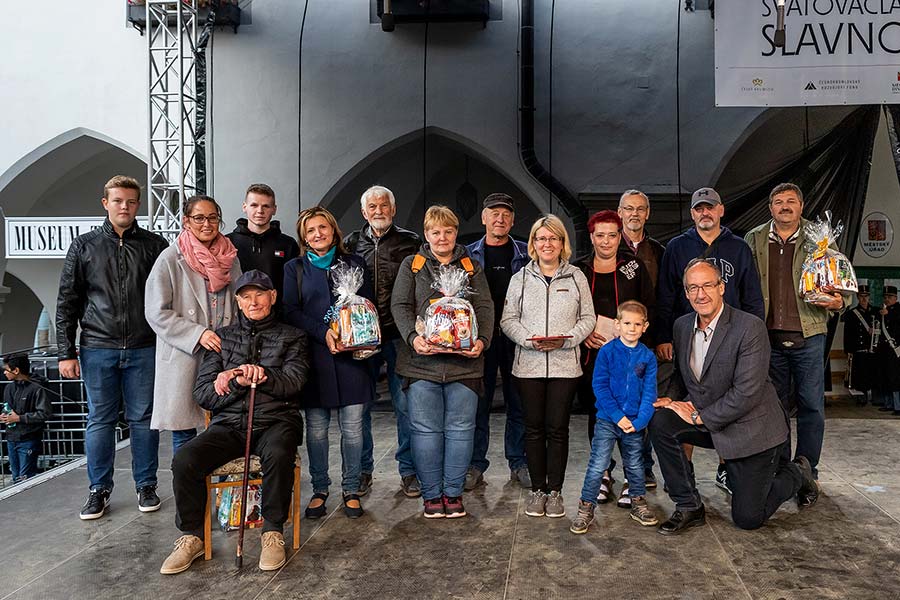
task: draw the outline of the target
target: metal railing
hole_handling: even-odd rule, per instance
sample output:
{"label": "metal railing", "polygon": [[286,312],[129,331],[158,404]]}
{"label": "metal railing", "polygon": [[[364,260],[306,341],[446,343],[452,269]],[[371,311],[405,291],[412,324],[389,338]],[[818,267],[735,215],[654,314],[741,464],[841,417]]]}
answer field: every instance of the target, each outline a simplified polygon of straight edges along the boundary
{"label": "metal railing", "polygon": [[[46,471],[60,466],[85,455],[85,434],[88,414],[86,390],[82,379],[62,379],[58,372],[58,362],[56,356],[43,353],[33,353],[29,355],[32,374],[42,376],[46,381],[45,388],[50,396],[54,416],[46,422],[43,437],[43,450],[38,462],[39,471]],[[5,427],[0,435],[0,490],[17,483],[12,480]],[[127,427],[121,414],[116,429],[116,443],[128,437]],[[5,380],[0,383],[0,395],[4,392],[6,386],[13,383]]]}

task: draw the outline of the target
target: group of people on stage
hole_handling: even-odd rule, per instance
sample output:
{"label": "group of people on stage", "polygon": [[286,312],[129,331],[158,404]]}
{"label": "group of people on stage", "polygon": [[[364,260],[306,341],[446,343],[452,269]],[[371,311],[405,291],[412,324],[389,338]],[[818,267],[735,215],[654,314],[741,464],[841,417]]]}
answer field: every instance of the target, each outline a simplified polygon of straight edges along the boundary
{"label": "group of people on stage", "polygon": [[882,290],[883,306],[879,308],[870,303],[870,285],[860,284],[858,294],[858,304],[844,314],[844,350],[848,353],[849,367],[848,388],[853,392],[859,392],[856,405],[865,406],[870,403],[881,412],[887,412],[900,417],[900,346],[900,306],[897,302],[898,290],[896,285],[885,285]]}
{"label": "group of people on stage", "polygon": [[[235,231],[224,236],[220,206],[209,196],[193,196],[183,204],[183,228],[173,245],[136,225],[141,189],[134,179],[117,175],[106,184],[101,202],[109,215],[102,227],[74,240],[61,275],[57,320],[61,375],[84,378],[89,407],[86,447],[90,493],[79,515],[86,520],[103,517],[113,488],[114,430],[122,403],[130,430],[133,474],[140,511],[158,510],[157,478],[159,430],[173,431],[176,524],[182,534],[160,572],[184,572],[203,552],[204,478],[219,465],[244,454],[251,386],[256,390],[251,444],[263,471],[261,570],[277,569],[286,562],[282,529],[288,515],[297,445],[303,441],[303,410],[313,494],[304,511],[307,518],[325,517],[330,493],[328,431],[332,416],[338,417],[341,455],[341,502],[347,518],[361,517],[374,470],[371,412],[378,372],[385,365],[397,426],[397,464],[402,494],[422,498],[425,519],[465,517],[464,494],[482,484],[488,467],[489,415],[500,371],[506,408],[504,448],[511,479],[528,489],[526,516],[564,517],[568,509],[562,493],[567,463],[570,415],[575,398],[590,408],[590,460],[570,531],[584,534],[593,522],[595,506],[613,500],[643,526],[660,523],[645,493],[656,486],[652,449],[676,511],[658,526],[661,534],[675,534],[706,521],[691,462],[693,446],[715,448],[721,460],[716,482],[732,494],[732,516],[737,527],[756,529],[789,497],[808,507],[818,498],[817,469],[823,440],[825,331],[829,313],[852,306],[853,294],[832,293],[829,300],[808,304],[796,294],[805,243],[802,190],[791,184],[777,185],[769,197],[772,219],[741,239],[721,224],[725,208],[715,189],[701,188],[691,196],[692,228],[663,246],[644,232],[651,211],[648,197],[637,189],[624,192],[616,209],[597,212],[587,222],[593,251],[576,262],[564,222],[550,213],[533,222],[526,243],[512,239],[516,200],[500,192],[483,200],[484,237],[469,246],[458,244],[459,220],[449,207],[437,205],[426,209],[421,237],[393,224],[397,202],[389,189],[375,185],[362,194],[360,208],[367,225],[345,237],[332,213],[319,206],[301,211],[296,226],[298,244],[278,228],[274,190],[258,183],[249,187]],[[325,318],[336,299],[330,273],[342,263],[364,270],[361,294],[375,305],[383,334],[379,353],[364,359],[344,350]],[[416,327],[440,293],[432,284],[447,265],[465,272],[479,337],[463,352],[440,353]],[[613,446],[619,446],[624,480],[616,496]],[[796,402],[798,438],[791,455],[789,408]]]}

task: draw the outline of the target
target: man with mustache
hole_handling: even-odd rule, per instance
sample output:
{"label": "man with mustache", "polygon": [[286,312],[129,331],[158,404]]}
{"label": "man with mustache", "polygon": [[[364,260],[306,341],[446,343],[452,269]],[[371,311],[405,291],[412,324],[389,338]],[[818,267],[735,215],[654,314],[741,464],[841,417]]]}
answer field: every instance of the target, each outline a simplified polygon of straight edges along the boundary
{"label": "man with mustache", "polygon": [[650,205],[648,196],[639,190],[635,189],[629,189],[624,192],[620,198],[617,212],[623,223],[621,247],[629,250],[642,260],[652,282],[654,293],[657,283],[659,270],[665,248],[660,242],[648,235],[645,230],[645,225],[650,215]]}
{"label": "man with mustache", "polygon": [[[386,187],[375,185],[366,190],[362,195],[360,201],[361,212],[367,223],[363,228],[346,236],[344,243],[348,250],[364,259],[375,289],[375,302],[380,322],[382,338],[381,352],[370,361],[377,374],[382,360],[386,363],[388,384],[397,421],[398,447],[395,457],[398,463],[402,491],[408,497],[418,497],[421,493],[411,454],[407,402],[401,379],[396,373],[397,345],[402,343],[390,309],[393,286],[402,261],[418,251],[421,241],[417,234],[393,225],[393,219],[397,213],[394,194]],[[363,445],[359,497],[367,494],[370,490],[374,465],[370,405],[367,405],[363,418]]]}
{"label": "man with mustache", "polygon": [[[817,480],[817,466],[821,452],[825,428],[824,397],[826,340],[827,324],[831,312],[840,311],[852,304],[853,294],[831,293],[831,299],[809,303],[803,300],[797,292],[809,241],[805,232],[806,220],[802,219],[803,195],[799,187],[791,183],[781,183],[769,193],[769,206],[772,219],[749,232],[745,240],[750,244],[759,273],[765,306],[765,319],[772,348],[769,374],[787,414],[790,415],[791,388],[795,388],[797,408],[797,442],[795,455],[808,457]],[[818,485],[797,497],[800,506],[809,506],[816,502],[819,492]],[[782,449],[785,458],[790,459],[790,431],[788,441]]]}

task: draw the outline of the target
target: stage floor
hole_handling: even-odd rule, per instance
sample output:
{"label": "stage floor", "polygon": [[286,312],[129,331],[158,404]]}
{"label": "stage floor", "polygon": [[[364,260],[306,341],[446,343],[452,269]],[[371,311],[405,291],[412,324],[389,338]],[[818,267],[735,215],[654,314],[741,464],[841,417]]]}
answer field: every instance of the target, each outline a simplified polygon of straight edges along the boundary
{"label": "stage floor", "polygon": [[[708,511],[708,525],[674,538],[659,536],[653,528],[642,528],[613,504],[598,508],[598,518],[587,535],[569,534],[588,456],[585,416],[573,416],[570,457],[564,493],[568,514],[566,519],[530,518],[523,514],[525,491],[510,481],[502,452],[502,415],[493,415],[491,461],[485,485],[465,495],[467,519],[427,521],[421,517],[421,500],[406,499],[399,491],[394,451],[395,425],[391,414],[374,414],[376,472],[373,491],[362,501],[367,514],[356,522],[345,518],[339,504],[339,486],[333,486],[327,519],[302,522],[302,547],[278,573],[258,571],[259,532],[251,529],[246,536],[244,568],[238,573],[233,565],[236,534],[213,530],[214,556],[211,561],[198,560],[187,573],[164,577],[157,572],[176,537],[170,470],[159,470],[162,510],[144,515],[137,511],[126,448],[117,457],[116,487],[107,516],[95,522],[81,522],[77,515],[86,491],[86,470],[79,468],[0,502],[1,527],[0,599],[200,598],[556,598],[809,599],[900,598],[900,419],[829,418],[820,475],[825,492],[816,506],[799,513],[795,505],[785,505],[763,529],[752,532],[737,530],[730,522],[728,497],[714,486],[715,453],[698,449],[695,455],[696,471]],[[661,486],[648,496],[661,517],[673,508]],[[332,429],[332,481],[340,481],[338,434]],[[165,436],[161,468],[170,464],[170,438]],[[303,506],[311,494],[308,475],[303,472]]]}

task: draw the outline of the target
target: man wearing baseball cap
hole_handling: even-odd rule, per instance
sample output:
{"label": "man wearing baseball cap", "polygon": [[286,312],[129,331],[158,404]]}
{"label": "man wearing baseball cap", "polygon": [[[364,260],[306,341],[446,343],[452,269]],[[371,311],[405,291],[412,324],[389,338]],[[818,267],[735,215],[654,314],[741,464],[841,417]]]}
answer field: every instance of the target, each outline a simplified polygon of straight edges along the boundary
{"label": "man wearing baseball cap", "polygon": [[[733,308],[752,314],[761,319],[766,319],[759,277],[750,247],[746,242],[721,224],[725,209],[719,194],[712,187],[703,187],[692,193],[690,213],[695,226],[668,242],[662,260],[657,288],[657,306],[656,353],[660,360],[671,361],[673,353],[672,339],[674,322],[678,317],[693,311],[683,286],[682,279],[685,267],[692,259],[702,258],[714,263],[722,273],[722,280],[725,285],[724,302]],[[725,466],[720,463],[716,478],[717,486],[728,492]]]}
{"label": "man wearing baseball cap", "polygon": [[256,384],[251,451],[260,458],[262,469],[262,515],[264,520],[259,568],[268,571],[280,568],[286,561],[282,528],[288,517],[293,487],[293,472],[297,446],[302,442],[302,420],[299,409],[299,394],[308,377],[307,337],[303,331],[279,322],[273,310],[277,295],[270,277],[258,269],[242,273],[236,284],[236,295],[241,314],[237,322],[219,329],[221,352],[205,350],[194,389],[194,401],[213,414],[208,428],[181,447],[172,462],[177,527],[182,533],[160,570],[163,575],[184,572],[204,553],[203,528],[207,495],[205,479],[215,468],[244,455],[247,434],[247,401],[251,384]]}
{"label": "man wearing baseball cap", "polygon": [[499,325],[510,280],[513,274],[529,262],[526,243],[511,238],[510,233],[514,223],[515,209],[513,198],[506,193],[492,193],[483,200],[482,222],[485,227],[485,236],[467,247],[470,256],[484,268],[495,310],[494,331],[490,347],[485,351],[484,394],[480,397],[477,411],[473,453],[463,489],[470,491],[482,482],[489,463],[486,457],[490,435],[489,422],[498,369],[502,375],[503,395],[506,407],[505,454],[510,471],[510,478],[530,490],[531,484],[524,452],[524,423],[520,398],[512,382],[511,370],[514,358],[515,344],[502,333]]}

